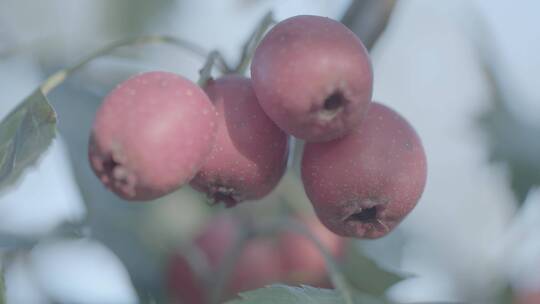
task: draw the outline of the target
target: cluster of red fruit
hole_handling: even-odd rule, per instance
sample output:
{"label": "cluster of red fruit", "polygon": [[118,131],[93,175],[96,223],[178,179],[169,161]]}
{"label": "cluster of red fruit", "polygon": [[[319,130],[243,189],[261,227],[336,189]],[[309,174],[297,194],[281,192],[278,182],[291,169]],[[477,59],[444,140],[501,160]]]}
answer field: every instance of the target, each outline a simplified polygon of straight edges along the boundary
{"label": "cluster of red fruit", "polygon": [[[191,243],[192,247],[179,250],[170,260],[166,267],[167,271],[166,283],[174,303],[211,303],[212,297],[218,297],[220,301],[231,299],[240,292],[258,288],[275,283],[283,283],[293,285],[305,284],[326,289],[331,286],[323,255],[310,239],[298,232],[290,231],[249,235],[247,240],[238,247],[238,240],[247,232],[253,232],[250,223],[243,223],[228,214],[222,214],[212,218]],[[333,257],[338,261],[344,258],[345,240],[328,231],[315,217],[298,217],[294,219],[303,224],[313,236],[317,238]],[[229,260],[230,254],[237,250],[234,260]],[[211,293],[221,288],[221,294],[217,295]],[[226,278],[220,277],[219,274],[226,274]],[[219,287],[220,282],[225,285]]]}
{"label": "cluster of red fruit", "polygon": [[198,190],[206,193],[211,200],[233,206],[243,201],[258,199],[268,194],[278,183],[286,168],[289,134],[306,141],[302,162],[302,179],[307,193],[321,222],[333,232],[342,236],[366,238],[376,238],[387,234],[414,208],[423,191],[426,179],[426,159],[420,139],[410,125],[397,113],[385,106],[371,101],[373,82],[371,63],[365,47],[353,33],[338,21],[316,16],[296,16],[279,23],[268,32],[257,47],[251,65],[251,79],[236,75],[227,75],[207,82],[202,90],[195,84],[175,74],[164,72],[151,72],[138,75],[121,84],[107,96],[96,116],[89,147],[89,156],[92,168],[106,186],[122,197],[131,200],[149,200],[165,195],[188,183]]}

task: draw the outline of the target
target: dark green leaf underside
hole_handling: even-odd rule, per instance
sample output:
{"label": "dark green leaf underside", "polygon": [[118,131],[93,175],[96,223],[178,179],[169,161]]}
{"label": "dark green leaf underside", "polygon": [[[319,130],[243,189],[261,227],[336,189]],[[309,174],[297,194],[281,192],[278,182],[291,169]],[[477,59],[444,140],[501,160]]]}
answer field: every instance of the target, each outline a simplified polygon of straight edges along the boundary
{"label": "dark green leaf underside", "polygon": [[307,286],[299,287],[294,287],[283,285],[272,285],[265,288],[258,289],[253,291],[245,292],[240,294],[241,299],[229,302],[229,304],[262,304],[285,303],[302,303],[325,304],[337,304],[344,303],[343,298],[338,293],[333,290],[325,289],[319,289]]}
{"label": "dark green leaf underside", "polygon": [[[308,286],[295,287],[283,285],[272,285],[267,287],[242,293],[239,296],[240,299],[228,302],[226,304],[285,304],[289,303],[300,304],[345,304],[345,301],[338,291],[329,289],[321,289]],[[387,304],[386,301],[378,299],[359,293],[355,293],[353,300],[355,304]]]}

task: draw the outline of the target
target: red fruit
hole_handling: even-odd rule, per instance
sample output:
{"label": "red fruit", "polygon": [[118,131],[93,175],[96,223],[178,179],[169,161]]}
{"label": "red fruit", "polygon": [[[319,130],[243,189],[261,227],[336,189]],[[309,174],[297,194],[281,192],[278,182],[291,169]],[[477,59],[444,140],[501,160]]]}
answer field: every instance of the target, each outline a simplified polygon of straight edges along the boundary
{"label": "red fruit", "polygon": [[207,194],[210,199],[215,202],[223,202],[229,207],[246,200],[252,200],[262,198],[274,189],[285,171],[288,152],[288,136],[271,121],[260,107],[252,88],[251,80],[238,75],[228,75],[214,81],[210,81],[204,89],[214,103],[218,113],[218,127],[216,143],[210,155],[190,185],[196,189]]}
{"label": "red fruit", "polygon": [[175,303],[196,304],[204,304],[210,301],[212,279],[215,279],[215,274],[220,268],[223,260],[235,244],[240,232],[241,227],[234,218],[226,215],[221,215],[213,218],[193,241],[192,245],[196,247],[191,252],[191,259],[188,259],[187,252],[181,252],[174,254],[168,264],[166,272],[166,280],[171,296]]}
{"label": "red fruit", "polygon": [[345,137],[330,142],[320,143],[309,143],[305,145],[302,163],[302,178],[306,192],[318,216],[323,224],[337,234],[342,236],[372,239],[382,237],[392,230],[416,205],[424,189],[427,173],[426,157],[420,139],[407,121],[394,111],[383,105],[373,102],[362,124]]}
{"label": "red fruit", "polygon": [[281,272],[279,256],[272,241],[264,238],[258,238],[247,241],[238,259],[228,285],[229,295],[235,295],[243,291],[261,288],[268,285],[279,282],[281,277]]}
{"label": "red fruit", "polygon": [[168,265],[166,281],[167,283],[167,287],[171,294],[170,295],[174,303],[187,304],[203,304],[207,303],[205,286],[202,284],[202,280],[194,270],[195,267],[189,263],[188,259],[183,255],[179,254],[175,254],[171,259]]}
{"label": "red fruit", "polygon": [[513,301],[513,304],[536,304],[540,303],[540,291],[538,290],[518,290],[516,295]]}
{"label": "red fruit", "polygon": [[[243,227],[232,217],[225,215],[214,217],[192,243],[196,248],[191,252],[196,254],[189,260],[185,252],[174,255],[169,264],[166,277],[168,287],[173,299],[177,303],[200,304],[209,303],[219,272],[223,270],[223,263],[226,263],[231,250],[235,250],[238,238]],[[279,260],[279,256],[271,239],[267,238],[258,237],[245,241],[234,263],[233,268],[227,279],[222,299],[230,299],[240,292],[257,288],[279,281],[281,270]]]}
{"label": "red fruit", "polygon": [[240,235],[242,227],[234,217],[223,214],[223,215],[213,217],[200,234],[195,239],[193,243],[197,246],[204,255],[204,257],[210,268],[217,269],[220,265],[222,259],[235,244]]}
{"label": "red fruit", "polygon": [[367,51],[357,36],[342,24],[332,19],[316,16],[296,16],[278,23],[263,39],[257,48],[252,61],[251,70],[255,91],[262,107],[271,119],[280,127],[290,134],[307,141],[326,141],[343,136],[358,125],[365,114],[372,97],[373,78],[371,64]]}
{"label": "red fruit", "polygon": [[206,94],[192,82],[180,76],[166,72],[149,72],[132,77],[119,85],[107,96],[96,114],[89,146],[89,158],[92,169],[105,186],[123,198],[130,200],[150,200],[164,195],[175,190],[190,180],[195,174],[210,152],[215,139],[216,127],[216,112]]}
{"label": "red fruit", "polygon": [[[305,284],[317,287],[326,287],[327,275],[326,261],[319,249],[311,240],[301,233],[294,231],[286,231],[279,235],[278,240],[278,249],[283,270],[286,273],[285,278],[286,283],[291,284]],[[298,219],[328,251],[334,258],[339,260],[342,256],[344,247],[344,241],[321,224],[317,218],[316,217]]]}

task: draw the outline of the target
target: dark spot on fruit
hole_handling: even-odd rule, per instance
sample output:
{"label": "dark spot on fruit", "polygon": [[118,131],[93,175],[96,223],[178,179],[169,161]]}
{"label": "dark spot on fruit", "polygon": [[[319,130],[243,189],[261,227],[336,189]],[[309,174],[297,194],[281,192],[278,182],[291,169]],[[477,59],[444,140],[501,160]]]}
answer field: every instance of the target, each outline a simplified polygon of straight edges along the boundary
{"label": "dark spot on fruit", "polygon": [[215,199],[216,203],[223,202],[227,207],[231,207],[237,204],[237,202],[232,195],[227,193],[218,192],[214,194],[214,201]]}
{"label": "dark spot on fruit", "polygon": [[345,100],[343,96],[340,92],[336,92],[334,93],[328,97],[326,99],[324,103],[324,109],[328,111],[332,111],[337,109],[343,106]]}
{"label": "dark spot on fruit", "polygon": [[323,118],[330,119],[332,118],[338,113],[342,110],[346,102],[346,100],[342,93],[338,91],[336,91],[326,98],[323,104],[323,107],[320,113]]}
{"label": "dark spot on fruit", "polygon": [[113,176],[113,172],[116,167],[120,165],[120,163],[116,162],[111,156],[103,161],[103,170],[105,174],[109,176]]}
{"label": "dark spot on fruit", "polygon": [[377,220],[377,207],[370,207],[372,208],[367,208],[363,209],[360,211],[351,215],[347,218],[346,217],[346,221],[351,221],[368,222],[372,222]]}
{"label": "dark spot on fruit", "polygon": [[212,187],[208,196],[211,204],[224,203],[227,208],[233,207],[243,200],[235,189],[218,185]]}

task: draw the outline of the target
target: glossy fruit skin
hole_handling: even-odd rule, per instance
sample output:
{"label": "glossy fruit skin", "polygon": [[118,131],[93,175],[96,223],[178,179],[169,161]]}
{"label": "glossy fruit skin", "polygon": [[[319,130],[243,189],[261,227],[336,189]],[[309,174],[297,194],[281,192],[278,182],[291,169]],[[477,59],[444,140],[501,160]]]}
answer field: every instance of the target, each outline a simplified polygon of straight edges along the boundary
{"label": "glossy fruit skin", "polygon": [[258,104],[250,79],[237,75],[227,75],[216,80],[210,80],[204,89],[214,104],[218,113],[218,128],[215,146],[210,155],[191,183],[194,188],[205,193],[212,202],[223,202],[230,207],[247,200],[255,200],[263,197],[273,190],[285,172],[288,153],[288,137],[265,113]]}
{"label": "glossy fruit skin", "polygon": [[[328,275],[325,258],[311,239],[296,231],[286,230],[278,236],[278,244],[277,246],[284,275],[284,283],[294,285],[305,284],[316,287],[322,288],[331,287],[327,285]],[[330,231],[324,226],[320,222],[316,217],[309,217],[305,216],[294,219],[300,224],[304,226],[328,251],[332,255],[334,259],[338,261],[342,259],[345,247],[345,240]]]}
{"label": "glossy fruit skin", "polygon": [[410,124],[396,112],[381,104],[373,102],[363,123],[345,137],[327,143],[309,143],[305,145],[302,163],[302,178],[306,192],[321,222],[332,231],[340,236],[372,239],[384,236],[397,226],[416,205],[424,189],[427,176],[427,165],[426,156],[420,139]]}
{"label": "glossy fruit skin", "polygon": [[287,19],[279,23],[267,33],[257,48],[251,66],[251,74],[256,94],[263,109],[274,122],[288,133],[306,141],[328,141],[342,136],[359,124],[365,114],[372,97],[373,75],[370,59],[364,46],[357,36],[342,24],[334,20],[318,16],[301,15]]}
{"label": "glossy fruit skin", "polygon": [[176,74],[158,71],[139,74],[118,85],[105,99],[96,114],[89,145],[89,158],[92,169],[105,186],[126,200],[151,200],[172,192],[190,180],[196,173],[211,151],[215,139],[217,114],[211,102],[204,92],[194,83]]}

